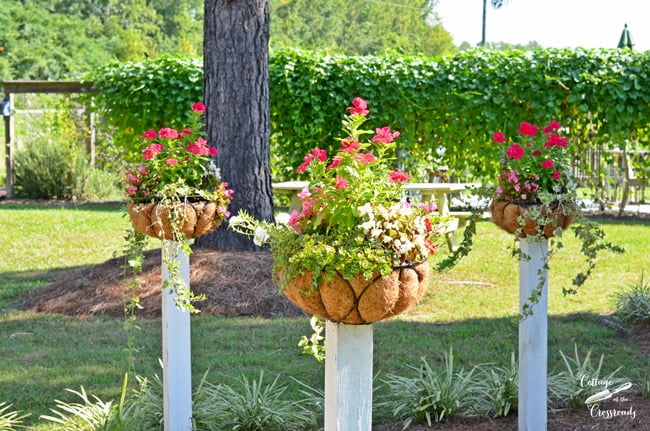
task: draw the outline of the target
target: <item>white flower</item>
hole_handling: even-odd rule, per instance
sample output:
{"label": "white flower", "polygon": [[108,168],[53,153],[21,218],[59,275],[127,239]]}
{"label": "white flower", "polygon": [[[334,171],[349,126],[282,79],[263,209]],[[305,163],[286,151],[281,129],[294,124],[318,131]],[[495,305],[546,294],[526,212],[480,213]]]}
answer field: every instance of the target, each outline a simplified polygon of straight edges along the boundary
{"label": "white flower", "polygon": [[373,228],[370,233],[373,238],[378,238],[383,232],[383,230],[379,228]]}
{"label": "white flower", "polygon": [[410,241],[406,240],[399,249],[399,253],[402,254],[407,254],[414,246],[414,244]]}
{"label": "white flower", "polygon": [[362,217],[366,215],[368,215],[370,219],[374,218],[373,210],[370,202],[368,202],[362,206],[358,207],[359,212]]}
{"label": "white flower", "polygon": [[236,215],[232,217],[228,220],[228,222],[229,224],[235,226],[240,224],[243,222],[243,218],[237,215]]}
{"label": "white flower", "polygon": [[269,238],[269,236],[267,232],[263,227],[259,226],[257,226],[254,232],[254,236],[253,241],[255,245],[260,246],[264,245]]}
{"label": "white flower", "polygon": [[364,232],[367,232],[374,228],[375,228],[375,224],[374,220],[369,220],[369,221],[362,223],[360,226]]}

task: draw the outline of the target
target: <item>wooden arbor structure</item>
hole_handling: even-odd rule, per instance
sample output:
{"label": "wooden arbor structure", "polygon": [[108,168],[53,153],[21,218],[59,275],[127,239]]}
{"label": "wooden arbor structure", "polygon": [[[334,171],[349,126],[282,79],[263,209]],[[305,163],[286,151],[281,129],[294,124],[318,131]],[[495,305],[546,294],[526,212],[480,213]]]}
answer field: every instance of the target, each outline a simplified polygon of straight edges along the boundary
{"label": "wooden arbor structure", "polygon": [[[12,81],[5,81],[1,83],[4,90],[4,98],[0,112],[4,119],[5,133],[5,153],[6,175],[6,194],[7,198],[13,197],[14,179],[15,137],[15,128],[13,111],[15,94],[35,93],[50,93],[54,94],[67,93],[86,93],[93,92],[92,88],[93,82],[73,81],[43,81],[16,80]],[[91,112],[90,117],[91,134],[89,143],[89,147],[91,155],[91,160],[94,160],[94,147],[95,141],[94,114]]]}

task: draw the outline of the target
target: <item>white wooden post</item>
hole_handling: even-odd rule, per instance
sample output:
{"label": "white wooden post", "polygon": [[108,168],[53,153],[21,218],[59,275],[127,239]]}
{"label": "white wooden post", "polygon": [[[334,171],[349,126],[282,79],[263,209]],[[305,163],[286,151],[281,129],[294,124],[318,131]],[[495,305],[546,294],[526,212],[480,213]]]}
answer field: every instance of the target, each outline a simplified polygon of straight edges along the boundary
{"label": "white wooden post", "polygon": [[[162,321],[163,355],[164,414],[164,431],[192,431],[191,361],[190,318],[190,313],[179,309],[174,302],[176,294],[166,289],[162,293]],[[189,287],[189,257],[184,252],[178,243],[174,241],[168,241],[166,245],[170,256],[175,256],[179,265],[180,275]],[[170,280],[168,268],[163,260],[162,269],[162,275],[165,280]]]}
{"label": "white wooden post", "polygon": [[373,330],[372,325],[353,325],[339,324],[327,321],[326,326],[325,400],[325,431],[370,431],[372,422],[373,345]]}
{"label": "white wooden post", "polygon": [[523,254],[530,256],[530,260],[520,260],[520,312],[524,311],[523,306],[539,283],[539,276],[538,271],[543,270],[545,283],[538,303],[533,306],[533,314],[520,321],[519,328],[519,383],[518,406],[518,431],[545,431],[547,427],[547,355],[548,333],[548,272],[543,268],[548,249],[548,240],[529,242],[525,239],[520,239],[520,247]]}

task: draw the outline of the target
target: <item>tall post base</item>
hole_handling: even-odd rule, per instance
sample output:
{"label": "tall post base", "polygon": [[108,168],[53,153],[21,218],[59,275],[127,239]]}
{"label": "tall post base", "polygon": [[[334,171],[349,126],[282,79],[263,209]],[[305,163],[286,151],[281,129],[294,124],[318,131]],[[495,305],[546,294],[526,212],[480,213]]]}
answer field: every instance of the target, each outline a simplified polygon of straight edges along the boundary
{"label": "tall post base", "polygon": [[373,330],[372,325],[353,325],[339,324],[327,321],[326,326],[325,398],[325,431],[371,431],[372,419],[373,348]]}
{"label": "tall post base", "polygon": [[[163,288],[162,295],[163,379],[164,393],[164,431],[192,431],[191,357],[191,348],[190,313],[177,308],[174,302],[176,294]],[[178,243],[174,241],[168,241],[163,246],[168,248],[169,255],[174,256],[176,254],[181,276],[189,287],[189,257],[183,251]],[[163,260],[162,271],[163,279],[170,280],[168,268]]]}
{"label": "tall post base", "polygon": [[548,241],[545,239],[541,241],[531,242],[521,239],[520,244],[521,250],[525,255],[530,256],[530,260],[520,260],[520,314],[539,281],[539,271],[543,271],[545,281],[539,302],[533,306],[533,314],[527,317],[519,323],[519,382],[518,405],[518,431],[545,431],[547,427],[547,366],[548,322],[548,272],[544,267],[548,249]]}

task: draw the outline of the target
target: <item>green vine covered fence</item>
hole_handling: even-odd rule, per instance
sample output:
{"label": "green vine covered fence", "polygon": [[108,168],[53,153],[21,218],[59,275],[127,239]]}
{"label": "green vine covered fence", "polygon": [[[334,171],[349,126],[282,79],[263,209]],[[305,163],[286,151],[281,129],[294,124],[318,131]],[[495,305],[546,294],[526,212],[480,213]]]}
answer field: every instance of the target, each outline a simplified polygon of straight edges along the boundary
{"label": "green vine covered fence", "polygon": [[[375,57],[348,57],[293,50],[273,53],[270,61],[273,176],[277,179],[297,178],[292,170],[315,145],[333,152],[338,146],[333,139],[339,129],[343,112],[339,109],[357,95],[368,100],[373,127],[388,125],[401,131],[400,146],[396,155],[401,163],[425,179],[432,166],[443,164],[466,178],[486,178],[495,176],[499,151],[490,141],[491,134],[498,130],[515,130],[521,120],[541,125],[555,118],[571,129],[571,135],[581,137],[573,149],[578,159],[588,147],[598,145],[607,150],[634,145],[649,150],[648,123],[650,116],[650,54],[626,50],[547,49],[529,52],[476,50],[437,59],[390,55]],[[108,121],[119,129],[124,124],[144,130],[176,115],[200,96],[202,81],[201,60],[166,58],[140,63],[116,64],[97,70],[92,78],[100,92],[96,102],[106,112]]]}

